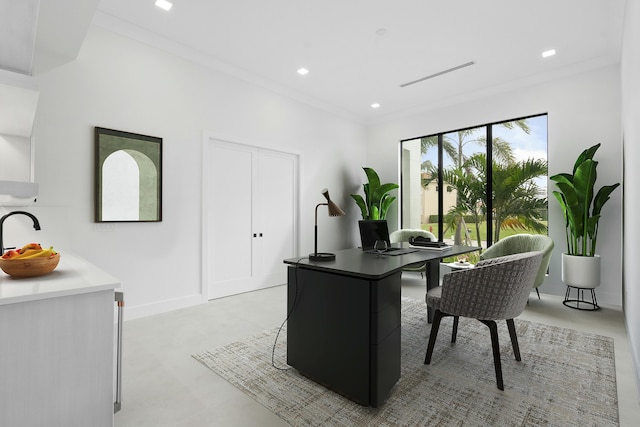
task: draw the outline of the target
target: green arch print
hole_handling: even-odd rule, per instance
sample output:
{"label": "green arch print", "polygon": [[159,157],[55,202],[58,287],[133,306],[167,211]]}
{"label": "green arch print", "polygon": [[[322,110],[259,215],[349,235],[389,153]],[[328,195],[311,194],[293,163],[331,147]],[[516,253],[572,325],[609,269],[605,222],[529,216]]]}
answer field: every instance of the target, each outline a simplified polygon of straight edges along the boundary
{"label": "green arch print", "polygon": [[[95,148],[96,152],[95,161],[95,222],[153,222],[162,221],[162,138],[155,137],[96,127],[95,132]],[[125,153],[136,163],[138,175],[137,179],[126,185],[134,185],[138,188],[121,188],[123,194],[132,194],[137,197],[138,213],[133,218],[129,215],[105,214],[110,211],[110,207],[103,204],[106,191],[113,183],[104,181],[111,175],[105,173],[105,164],[109,165],[108,158],[119,151]],[[135,208],[136,203],[123,207],[130,210]],[[127,200],[126,196],[121,200]],[[124,185],[120,183],[116,185]]]}

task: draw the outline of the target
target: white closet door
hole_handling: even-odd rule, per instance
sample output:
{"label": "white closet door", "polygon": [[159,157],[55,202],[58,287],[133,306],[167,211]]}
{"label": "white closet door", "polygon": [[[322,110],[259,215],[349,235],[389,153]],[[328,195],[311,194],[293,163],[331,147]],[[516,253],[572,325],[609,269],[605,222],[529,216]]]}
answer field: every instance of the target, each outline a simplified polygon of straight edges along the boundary
{"label": "white closet door", "polygon": [[211,170],[209,174],[206,217],[208,222],[206,240],[208,249],[203,260],[207,273],[209,299],[240,293],[286,283],[286,268],[282,261],[295,256],[297,251],[297,156],[224,141],[211,140],[209,165]]}
{"label": "white closet door", "polygon": [[289,154],[263,150],[259,150],[257,193],[259,200],[260,212],[256,217],[260,236],[257,242],[260,246],[258,262],[259,266],[259,273],[264,282],[259,284],[260,287],[277,285],[286,283],[286,268],[282,268],[284,259],[296,256],[294,243],[295,241],[296,207],[295,203],[297,190],[295,185],[297,178],[296,157]]}
{"label": "white closet door", "polygon": [[210,151],[211,155],[210,163],[212,172],[210,177],[208,198],[209,214],[208,236],[202,237],[209,239],[210,256],[204,260],[209,269],[208,275],[209,283],[209,298],[215,298],[253,289],[254,273],[254,253],[252,233],[253,207],[253,173],[257,159],[257,154],[254,149],[241,145],[215,141]]}

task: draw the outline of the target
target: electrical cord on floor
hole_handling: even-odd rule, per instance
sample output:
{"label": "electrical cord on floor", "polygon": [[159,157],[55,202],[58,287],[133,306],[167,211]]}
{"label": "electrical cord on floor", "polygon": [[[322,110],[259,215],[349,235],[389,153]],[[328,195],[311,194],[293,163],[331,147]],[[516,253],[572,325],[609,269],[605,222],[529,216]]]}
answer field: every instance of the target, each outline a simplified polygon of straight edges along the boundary
{"label": "electrical cord on floor", "polygon": [[302,260],[308,259],[308,257],[304,257],[297,259],[294,265],[296,269],[295,272],[295,290],[294,299],[290,309],[288,312],[286,317],[278,329],[274,342],[272,349],[272,365],[275,369],[279,370],[284,371],[291,369],[289,366],[284,367],[280,367],[276,366],[275,361],[275,351],[278,339],[281,332],[289,318],[293,312],[297,303],[299,286],[298,285],[298,266]]}

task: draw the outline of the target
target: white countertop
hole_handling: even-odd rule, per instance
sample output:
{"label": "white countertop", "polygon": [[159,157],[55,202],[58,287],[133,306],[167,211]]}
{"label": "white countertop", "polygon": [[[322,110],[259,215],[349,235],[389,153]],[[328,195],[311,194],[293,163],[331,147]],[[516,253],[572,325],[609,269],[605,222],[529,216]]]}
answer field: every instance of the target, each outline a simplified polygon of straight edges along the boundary
{"label": "white countertop", "polygon": [[73,295],[112,289],[120,287],[120,281],[87,261],[66,252],[61,252],[60,261],[56,269],[50,273],[42,276],[30,278],[14,278],[0,270],[0,305],[40,300],[49,298]]}

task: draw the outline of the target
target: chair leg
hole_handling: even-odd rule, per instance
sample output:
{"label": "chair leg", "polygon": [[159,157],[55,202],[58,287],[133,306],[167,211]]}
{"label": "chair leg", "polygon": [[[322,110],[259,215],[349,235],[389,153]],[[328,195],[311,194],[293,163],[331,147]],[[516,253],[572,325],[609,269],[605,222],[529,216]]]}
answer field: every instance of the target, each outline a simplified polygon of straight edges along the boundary
{"label": "chair leg", "polygon": [[451,343],[455,343],[456,342],[458,326],[459,318],[459,316],[454,316],[453,326],[452,330],[452,334]]}
{"label": "chair leg", "polygon": [[518,343],[517,336],[515,328],[515,324],[513,319],[508,319],[506,320],[510,336],[515,357],[516,361],[521,361],[521,356]]}
{"label": "chair leg", "polygon": [[498,335],[497,326],[495,321],[487,320],[479,320],[483,323],[489,328],[491,336],[492,346],[493,351],[495,372],[496,376],[497,388],[504,391],[501,364]]}
{"label": "chair leg", "polygon": [[440,310],[435,310],[434,316],[433,320],[429,339],[428,344],[427,352],[425,358],[424,364],[430,364],[431,359],[437,335],[441,320],[444,315]]}
{"label": "chair leg", "polygon": [[540,296],[540,294],[538,289],[536,286],[535,290],[536,288],[536,292],[539,300],[541,299]]}

